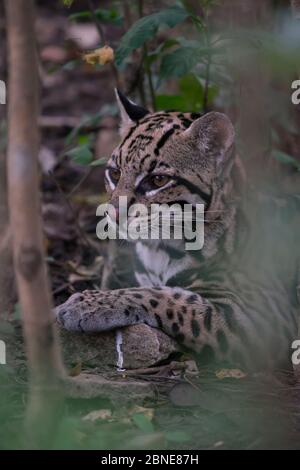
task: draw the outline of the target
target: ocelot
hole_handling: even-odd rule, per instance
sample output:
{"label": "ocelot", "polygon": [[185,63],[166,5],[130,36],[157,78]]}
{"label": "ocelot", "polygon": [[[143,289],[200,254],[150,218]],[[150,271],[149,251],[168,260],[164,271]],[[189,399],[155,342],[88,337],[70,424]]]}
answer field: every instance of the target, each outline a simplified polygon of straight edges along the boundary
{"label": "ocelot", "polygon": [[[241,187],[243,178],[235,148],[234,126],[226,115],[216,112],[210,112],[201,116],[195,113],[163,112],[152,113],[128,100],[125,96],[117,92],[122,120],[121,132],[122,140],[107,163],[106,184],[111,204],[117,207],[120,196],[127,196],[128,204],[141,203],[149,207],[154,203],[204,204],[204,245],[201,250],[185,251],[184,240],[139,240],[129,246],[128,259],[117,253],[107,280],[110,290],[86,291],[72,295],[67,301],[56,309],[58,321],[66,329],[86,332],[105,331],[139,323],[144,323],[162,330],[184,346],[196,352],[205,361],[215,359],[255,369],[282,367],[291,363],[291,345],[298,333],[299,300],[297,294],[300,261],[299,234],[300,200],[299,196],[277,197]],[[127,268],[132,271],[131,277],[123,275]]]}

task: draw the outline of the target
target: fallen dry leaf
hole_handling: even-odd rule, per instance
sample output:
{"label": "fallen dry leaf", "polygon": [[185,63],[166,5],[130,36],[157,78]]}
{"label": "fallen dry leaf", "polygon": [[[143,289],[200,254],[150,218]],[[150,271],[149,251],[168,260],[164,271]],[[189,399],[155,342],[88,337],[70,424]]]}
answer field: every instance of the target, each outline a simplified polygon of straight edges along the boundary
{"label": "fallen dry leaf", "polygon": [[112,48],[106,45],[106,46],[97,49],[89,53],[83,55],[84,59],[87,63],[91,65],[95,65],[99,64],[104,65],[108,63],[110,63],[114,61],[114,52]]}
{"label": "fallen dry leaf", "polygon": [[152,420],[154,416],[154,409],[150,408],[146,408],[138,405],[135,405],[135,406],[129,409],[129,414],[131,415],[139,413],[143,414],[150,420]]}
{"label": "fallen dry leaf", "polygon": [[67,262],[68,267],[72,269],[73,273],[70,274],[68,279],[71,284],[78,281],[89,279],[98,279],[101,273],[101,269],[104,261],[102,256],[97,256],[94,260],[92,264],[88,266],[76,266],[76,264],[71,261]]}
{"label": "fallen dry leaf", "polygon": [[218,377],[221,381],[222,380],[226,378],[230,378],[241,379],[247,377],[247,374],[242,371],[239,369],[221,369],[215,372],[217,379]]}
{"label": "fallen dry leaf", "polygon": [[111,420],[112,418],[112,411],[108,409],[102,409],[98,410],[95,410],[89,413],[82,418],[83,421],[89,421],[94,422],[100,420],[105,420],[103,421]]}
{"label": "fallen dry leaf", "polygon": [[69,376],[72,377],[76,377],[76,376],[80,375],[80,374],[82,370],[82,363],[80,360],[73,368],[69,370]]}

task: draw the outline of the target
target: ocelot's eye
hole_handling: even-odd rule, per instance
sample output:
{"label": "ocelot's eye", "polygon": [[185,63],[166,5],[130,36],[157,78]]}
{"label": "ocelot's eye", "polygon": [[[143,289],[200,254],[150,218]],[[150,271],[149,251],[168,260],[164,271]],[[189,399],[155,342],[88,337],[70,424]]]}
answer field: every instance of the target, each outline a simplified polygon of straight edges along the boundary
{"label": "ocelot's eye", "polygon": [[108,171],[108,175],[110,180],[111,180],[114,185],[118,185],[117,184],[120,178],[121,174],[121,173],[119,169],[111,168]]}
{"label": "ocelot's eye", "polygon": [[162,175],[151,176],[151,182],[155,188],[160,188],[164,186],[170,181],[170,177]]}

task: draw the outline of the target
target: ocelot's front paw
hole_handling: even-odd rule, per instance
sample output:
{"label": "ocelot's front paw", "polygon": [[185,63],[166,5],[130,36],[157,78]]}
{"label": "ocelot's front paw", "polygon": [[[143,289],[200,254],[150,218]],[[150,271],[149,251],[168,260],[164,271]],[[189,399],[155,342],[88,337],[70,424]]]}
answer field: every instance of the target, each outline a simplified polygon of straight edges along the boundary
{"label": "ocelot's front paw", "polygon": [[55,309],[55,313],[58,323],[67,330],[92,332],[107,331],[117,328],[143,322],[145,312],[141,306],[128,305],[128,301],[126,299],[126,295],[121,295],[117,291],[86,291],[72,295],[66,302]]}

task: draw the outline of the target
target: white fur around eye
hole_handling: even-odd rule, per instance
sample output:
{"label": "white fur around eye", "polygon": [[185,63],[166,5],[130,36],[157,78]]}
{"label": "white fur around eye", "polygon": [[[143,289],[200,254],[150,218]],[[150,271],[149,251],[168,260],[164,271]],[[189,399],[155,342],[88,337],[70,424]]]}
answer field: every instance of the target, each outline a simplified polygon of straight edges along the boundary
{"label": "white fur around eye", "polygon": [[159,192],[165,189],[166,189],[174,184],[174,180],[171,180],[163,186],[159,188],[152,190],[146,192],[145,195],[149,197],[151,197],[158,193]]}
{"label": "white fur around eye", "polygon": [[142,173],[138,176],[137,177],[135,183],[135,188],[137,188],[142,180],[146,177],[147,174],[148,173],[144,172]]}
{"label": "white fur around eye", "polygon": [[109,173],[109,169],[106,169],[105,172],[105,177],[108,182],[111,189],[114,190],[116,186],[111,179]]}

